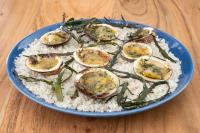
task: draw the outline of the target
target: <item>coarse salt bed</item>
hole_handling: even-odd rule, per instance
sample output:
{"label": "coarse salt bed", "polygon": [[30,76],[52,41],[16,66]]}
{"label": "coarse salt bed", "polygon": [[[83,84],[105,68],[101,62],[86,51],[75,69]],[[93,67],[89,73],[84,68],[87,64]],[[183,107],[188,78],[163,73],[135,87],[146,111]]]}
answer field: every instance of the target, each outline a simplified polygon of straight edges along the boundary
{"label": "coarse salt bed", "polygon": [[[25,87],[38,97],[43,99],[49,103],[54,103],[56,106],[64,108],[76,109],[80,111],[102,112],[106,112],[121,111],[122,107],[117,104],[116,97],[113,98],[109,101],[107,103],[90,98],[79,92],[79,96],[74,99],[71,98],[76,89],[74,83],[75,73],[71,78],[62,84],[64,98],[63,102],[57,101],[56,97],[50,86],[42,82],[27,82],[24,80],[22,80]],[[48,80],[56,79],[56,76],[45,76],[41,74],[34,72],[30,70],[26,67],[25,62],[26,57],[21,55],[33,55],[37,54],[53,52],[64,53],[68,52],[75,51],[79,46],[75,40],[71,39],[67,44],[56,48],[46,46],[41,44],[39,40],[36,40],[31,43],[28,48],[25,49],[15,61],[16,71],[19,75],[32,76],[36,78],[44,78]],[[177,58],[171,53],[169,51],[168,45],[166,44],[164,39],[155,38],[159,41],[161,47],[166,51],[170,53],[168,54],[175,60],[177,60],[177,63],[173,63],[168,61],[173,71],[172,75],[168,81],[169,82],[170,90],[168,91],[172,92],[175,90],[178,84],[179,78],[181,74],[181,63],[178,58]],[[130,83],[128,87],[134,95],[126,94],[130,99],[135,99],[139,95],[142,90],[143,85],[140,81],[133,79],[120,79],[120,83],[127,81]],[[119,56],[118,59],[117,64],[114,65],[113,68],[127,72],[134,73],[133,68],[133,62],[129,62],[125,60]],[[152,93],[147,96],[146,100],[151,100],[156,99],[160,97],[166,93],[168,87],[165,85],[161,85],[156,87]],[[124,29],[116,28],[119,32],[119,39],[126,39],[125,36],[128,32],[134,31],[134,29],[122,28]],[[153,49],[153,55],[158,57],[163,58],[158,49],[154,44],[155,43],[151,43],[147,44]],[[86,68],[74,61],[70,66],[74,68],[78,72]],[[101,46],[100,49],[107,50],[115,51],[117,47],[109,46]],[[62,60],[65,61],[68,57],[62,57]],[[119,45],[122,45],[119,40]]]}

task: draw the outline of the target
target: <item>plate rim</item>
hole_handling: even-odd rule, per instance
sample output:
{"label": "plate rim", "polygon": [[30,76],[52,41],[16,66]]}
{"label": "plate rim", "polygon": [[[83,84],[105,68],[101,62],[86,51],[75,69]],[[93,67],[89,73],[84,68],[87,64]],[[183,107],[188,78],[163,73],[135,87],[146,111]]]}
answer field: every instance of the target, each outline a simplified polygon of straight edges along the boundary
{"label": "plate rim", "polygon": [[[36,31],[29,34],[15,44],[10,51],[7,57],[6,64],[6,69],[9,79],[14,86],[18,91],[24,95],[29,99],[43,106],[57,111],[66,113],[80,116],[93,117],[113,117],[124,116],[138,113],[146,111],[159,106],[171,100],[181,93],[188,85],[191,81],[193,76],[194,70],[194,65],[193,60],[189,52],[185,46],[179,41],[174,37],[165,32],[162,31],[157,28],[152,27],[160,32],[165,34],[170,38],[174,40],[179,43],[187,54],[190,60],[191,64],[191,72],[188,78],[188,80],[186,84],[179,90],[175,93],[170,93],[172,94],[168,97],[159,101],[148,105],[141,108],[134,109],[130,110],[126,110],[111,112],[87,112],[76,110],[77,109],[62,108],[50,103],[49,103],[42,99],[37,97],[37,96],[30,91],[21,83],[21,85],[19,85],[15,79],[15,78],[11,69],[9,68],[13,68],[8,64],[12,63],[11,60],[11,56],[17,47],[18,46],[19,46],[21,42],[29,37],[33,34],[43,30],[49,27],[58,25],[62,24],[60,21],[59,23],[55,23],[50,25],[45,26],[41,28]],[[131,21],[126,21],[129,23],[139,24],[139,26],[146,26],[153,27],[148,25]],[[122,20],[113,19],[109,19],[113,22],[118,23],[122,23]],[[27,89],[27,91],[31,93],[31,95],[23,91],[23,89]],[[104,21],[103,19],[99,19],[99,20]],[[82,19],[83,21],[88,19]]]}

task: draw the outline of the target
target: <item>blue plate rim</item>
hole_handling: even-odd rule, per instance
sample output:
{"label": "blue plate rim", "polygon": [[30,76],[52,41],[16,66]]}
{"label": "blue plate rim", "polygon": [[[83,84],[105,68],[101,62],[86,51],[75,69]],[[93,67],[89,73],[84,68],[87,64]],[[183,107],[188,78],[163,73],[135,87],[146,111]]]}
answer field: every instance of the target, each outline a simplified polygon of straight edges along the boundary
{"label": "blue plate rim", "polygon": [[[27,89],[22,85],[18,85],[18,83],[16,81],[10,66],[9,65],[11,60],[11,55],[20,43],[24,40],[29,37],[33,34],[39,31],[41,31],[51,26],[60,24],[62,23],[57,23],[43,27],[36,31],[31,33],[26,36],[21,40],[16,43],[11,50],[8,55],[6,62],[6,69],[9,79],[16,89],[28,98],[33,101],[41,105],[46,107],[57,111],[66,113],[80,116],[93,117],[113,117],[124,116],[137,113],[146,111],[159,106],[169,101],[174,98],[182,92],[190,82],[192,79],[194,71],[194,66],[192,58],[187,49],[183,44],[174,37],[173,37],[167,33],[162,31],[157,28],[153,28],[156,29],[156,30],[165,34],[170,38],[174,40],[179,43],[184,50],[185,52],[186,50],[187,56],[188,56],[192,66],[190,75],[189,75],[187,83],[179,90],[175,93],[170,93],[172,94],[168,97],[159,101],[143,107],[131,110],[126,110],[114,112],[86,112],[80,111],[73,109],[67,109],[58,107],[53,104],[48,103],[43,100],[42,99],[38,101],[39,97],[38,99],[34,94],[30,95],[23,91],[22,87],[23,88]],[[142,26],[144,26],[153,27],[147,25],[131,21],[126,21],[129,23],[133,23],[138,24]],[[118,20],[110,19],[111,20],[114,22],[118,23],[122,23],[122,20]],[[99,19],[102,20],[104,19]]]}

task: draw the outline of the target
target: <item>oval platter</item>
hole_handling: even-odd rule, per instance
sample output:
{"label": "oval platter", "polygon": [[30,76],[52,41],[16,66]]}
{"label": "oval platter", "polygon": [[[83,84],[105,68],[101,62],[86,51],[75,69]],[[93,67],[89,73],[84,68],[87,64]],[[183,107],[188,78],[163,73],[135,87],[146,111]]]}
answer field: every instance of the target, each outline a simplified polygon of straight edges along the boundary
{"label": "oval platter", "polygon": [[[95,117],[112,117],[123,116],[137,113],[145,111],[156,107],[161,105],[174,98],[183,91],[191,80],[193,75],[194,67],[191,56],[190,55],[188,51],[180,42],[170,35],[157,29],[155,29],[155,31],[159,38],[164,38],[169,47],[170,51],[182,62],[181,67],[182,73],[179,78],[178,86],[174,92],[169,94],[161,100],[143,107],[141,108],[134,109],[128,110],[124,110],[117,112],[84,112],[73,109],[66,109],[58,107],[53,104],[48,103],[43,100],[44,99],[39,98],[32,93],[24,86],[19,78],[20,77],[15,76],[13,72],[15,68],[15,66],[14,62],[15,58],[19,56],[22,51],[29,46],[30,43],[36,39],[38,39],[44,34],[47,32],[54,30],[58,28],[63,24],[61,23],[57,23],[52,25],[51,25],[40,29],[33,33],[32,33],[24,38],[15,45],[8,56],[7,61],[7,73],[9,77],[10,80],[17,90],[21,92],[24,95],[33,101],[41,105],[54,110],[70,114],[82,116]],[[111,24],[112,23],[125,23],[121,20],[114,20],[110,19]],[[133,22],[127,21],[127,23],[137,24],[140,27],[146,27],[147,25],[140,24]],[[105,21],[104,19],[100,19],[100,21]]]}

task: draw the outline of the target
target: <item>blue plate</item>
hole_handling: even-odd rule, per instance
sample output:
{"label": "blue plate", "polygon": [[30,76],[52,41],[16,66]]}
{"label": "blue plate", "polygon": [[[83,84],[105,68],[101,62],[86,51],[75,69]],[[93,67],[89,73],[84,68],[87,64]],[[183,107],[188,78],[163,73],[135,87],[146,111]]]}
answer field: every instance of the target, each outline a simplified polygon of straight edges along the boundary
{"label": "blue plate", "polygon": [[[66,109],[58,107],[53,104],[48,103],[32,94],[22,83],[19,78],[14,75],[13,71],[15,68],[14,60],[24,49],[28,47],[28,43],[29,44],[36,39],[38,39],[45,33],[53,30],[59,27],[60,27],[61,23],[58,23],[42,28],[39,30],[25,37],[25,38],[18,42],[16,46],[12,49],[7,59],[7,71],[9,78],[14,86],[23,94],[30,99],[46,107],[62,112],[77,115],[83,116],[98,117],[108,117],[123,116],[137,113],[145,111],[151,109],[160,105],[172,99],[182,92],[184,89],[188,84],[192,78],[194,68],[191,57],[189,53],[185,47],[178,41],[173,37],[157,29],[155,29],[155,31],[160,38],[164,38],[169,46],[170,50],[182,63],[181,65],[182,73],[179,79],[180,79],[178,86],[174,92],[169,94],[165,98],[161,100],[141,108],[129,110],[125,110],[120,112],[102,112],[104,113],[96,112],[83,112],[72,109]],[[123,23],[123,21],[119,20],[112,20],[111,19],[112,23]],[[139,23],[139,27],[143,27],[146,25],[140,24]],[[102,19],[101,19],[101,21],[106,21]],[[135,23],[133,22],[127,22],[130,23]]]}

